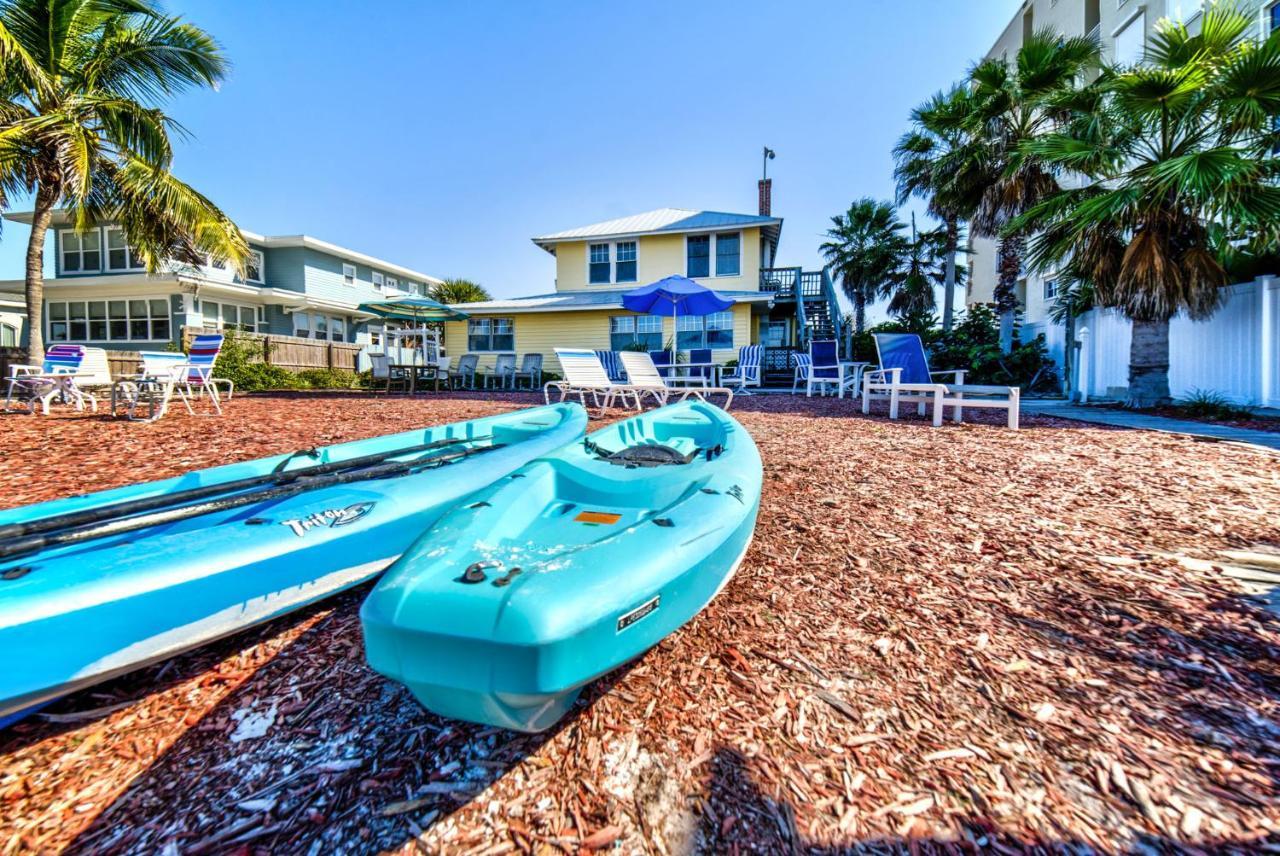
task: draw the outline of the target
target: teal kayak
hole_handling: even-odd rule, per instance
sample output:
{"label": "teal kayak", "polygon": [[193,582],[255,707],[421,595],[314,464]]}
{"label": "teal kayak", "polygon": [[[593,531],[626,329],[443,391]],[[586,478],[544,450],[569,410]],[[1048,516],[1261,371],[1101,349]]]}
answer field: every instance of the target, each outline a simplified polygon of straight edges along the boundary
{"label": "teal kayak", "polygon": [[0,674],[0,727],[48,700],[272,618],[362,582],[383,571],[439,517],[474,492],[584,434],[587,414],[577,404],[533,408],[476,420],[388,435],[197,471],[174,478],[0,511],[0,649],[11,654]]}
{"label": "teal kayak", "polygon": [[388,570],[360,609],[368,661],[375,670],[406,685],[425,707],[444,716],[530,732],[544,730],[562,717],[588,683],[640,655],[694,617],[730,579],[749,547],[758,513],[762,473],[760,456],[748,432],[724,411],[703,402],[689,402],[665,407],[621,421],[517,470],[446,515]]}

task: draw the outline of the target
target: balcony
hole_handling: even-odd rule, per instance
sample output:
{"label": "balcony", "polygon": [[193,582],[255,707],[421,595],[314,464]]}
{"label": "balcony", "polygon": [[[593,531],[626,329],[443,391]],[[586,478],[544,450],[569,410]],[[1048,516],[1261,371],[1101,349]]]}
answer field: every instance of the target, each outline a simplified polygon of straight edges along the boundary
{"label": "balcony", "polygon": [[804,271],[799,266],[785,268],[761,268],[759,291],[773,294],[778,301],[795,301],[797,293],[805,300],[822,299],[825,295],[822,271]]}

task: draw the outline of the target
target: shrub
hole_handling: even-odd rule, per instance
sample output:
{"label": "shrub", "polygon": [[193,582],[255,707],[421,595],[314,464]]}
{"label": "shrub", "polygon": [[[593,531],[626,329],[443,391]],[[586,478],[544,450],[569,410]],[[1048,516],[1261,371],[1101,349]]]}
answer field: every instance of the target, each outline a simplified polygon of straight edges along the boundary
{"label": "shrub", "polygon": [[319,368],[301,370],[294,375],[300,386],[307,388],[322,389],[352,389],[358,387],[361,378],[353,372],[342,369]]}
{"label": "shrub", "polygon": [[1177,408],[1188,417],[1216,421],[1226,421],[1252,418],[1253,414],[1246,408],[1233,404],[1223,394],[1213,391],[1196,389],[1186,398],[1176,402]]}
{"label": "shrub", "polygon": [[260,363],[249,363],[240,367],[234,374],[218,371],[218,377],[227,377],[235,382],[237,390],[242,390],[247,392],[258,391],[303,388],[296,374],[281,367]]}

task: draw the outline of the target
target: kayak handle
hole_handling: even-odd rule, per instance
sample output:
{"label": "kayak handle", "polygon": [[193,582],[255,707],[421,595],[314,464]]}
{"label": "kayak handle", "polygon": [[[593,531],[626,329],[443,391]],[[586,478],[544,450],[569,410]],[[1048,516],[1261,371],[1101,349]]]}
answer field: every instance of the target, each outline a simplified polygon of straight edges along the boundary
{"label": "kayak handle", "polygon": [[467,567],[459,581],[468,584],[475,584],[483,582],[488,578],[484,568],[502,568],[504,563],[496,561],[479,561],[472,564]]}

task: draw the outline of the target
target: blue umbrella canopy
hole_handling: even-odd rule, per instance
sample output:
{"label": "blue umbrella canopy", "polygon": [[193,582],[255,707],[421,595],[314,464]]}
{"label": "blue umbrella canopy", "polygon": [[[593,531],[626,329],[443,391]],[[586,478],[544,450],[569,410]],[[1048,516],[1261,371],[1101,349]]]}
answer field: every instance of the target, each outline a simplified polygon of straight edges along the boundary
{"label": "blue umbrella canopy", "polygon": [[733,300],[703,286],[685,276],[674,275],[622,294],[624,308],[635,312],[666,316],[687,315],[701,316],[725,310],[734,304]]}
{"label": "blue umbrella canopy", "polygon": [[413,296],[404,296],[359,304],[359,310],[390,319],[423,322],[462,320],[469,318],[468,314],[428,298]]}

